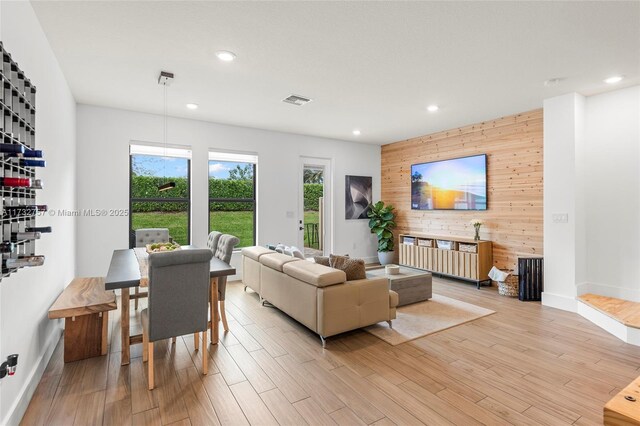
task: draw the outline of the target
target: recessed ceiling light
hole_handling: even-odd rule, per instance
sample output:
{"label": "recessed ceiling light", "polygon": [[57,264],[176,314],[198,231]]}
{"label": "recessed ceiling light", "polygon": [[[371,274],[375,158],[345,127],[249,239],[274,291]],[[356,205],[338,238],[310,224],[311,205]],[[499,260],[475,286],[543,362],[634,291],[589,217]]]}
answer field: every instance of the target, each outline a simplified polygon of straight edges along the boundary
{"label": "recessed ceiling light", "polygon": [[198,105],[194,103],[190,103],[186,104],[186,107],[191,110],[196,110],[198,107]]}
{"label": "recessed ceiling light", "polygon": [[219,59],[225,62],[230,62],[236,59],[236,54],[232,52],[228,51],[219,51],[214,54],[219,58],[217,59]]}
{"label": "recessed ceiling light", "polygon": [[439,106],[437,105],[431,105],[427,107],[427,110],[430,112],[435,112],[439,110]]}
{"label": "recessed ceiling light", "polygon": [[356,129],[357,130],[353,130],[353,135],[357,136],[361,135],[361,131]]}
{"label": "recessed ceiling light", "polygon": [[620,82],[623,78],[623,76],[613,76],[604,80],[605,83],[610,84],[614,84]]}

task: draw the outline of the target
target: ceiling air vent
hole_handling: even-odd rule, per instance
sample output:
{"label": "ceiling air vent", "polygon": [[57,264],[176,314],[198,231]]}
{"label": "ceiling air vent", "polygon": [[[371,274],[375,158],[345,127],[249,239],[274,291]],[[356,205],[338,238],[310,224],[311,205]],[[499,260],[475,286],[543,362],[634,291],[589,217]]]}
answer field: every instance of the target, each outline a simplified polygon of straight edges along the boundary
{"label": "ceiling air vent", "polygon": [[295,105],[300,106],[304,105],[311,101],[311,99],[296,95],[291,95],[284,99],[283,98],[283,102],[288,103]]}

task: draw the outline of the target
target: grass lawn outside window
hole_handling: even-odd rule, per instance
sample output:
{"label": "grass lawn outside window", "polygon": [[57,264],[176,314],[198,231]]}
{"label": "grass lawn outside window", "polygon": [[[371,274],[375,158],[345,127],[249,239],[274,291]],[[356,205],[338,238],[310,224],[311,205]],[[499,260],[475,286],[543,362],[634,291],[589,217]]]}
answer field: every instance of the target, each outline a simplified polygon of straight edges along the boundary
{"label": "grass lawn outside window", "polygon": [[[223,233],[230,233],[236,236],[240,239],[239,248],[253,245],[253,211],[212,211],[210,214],[210,229],[214,229]],[[168,228],[173,239],[183,245],[187,240],[187,216],[183,213],[161,212],[145,212],[143,213],[133,213],[132,221],[133,229],[144,227],[151,228]],[[318,223],[318,211],[307,211],[305,214],[305,223]],[[291,245],[297,243],[293,242],[282,242]],[[307,245],[306,236],[305,234],[305,245]],[[215,223],[215,227],[211,224]]]}

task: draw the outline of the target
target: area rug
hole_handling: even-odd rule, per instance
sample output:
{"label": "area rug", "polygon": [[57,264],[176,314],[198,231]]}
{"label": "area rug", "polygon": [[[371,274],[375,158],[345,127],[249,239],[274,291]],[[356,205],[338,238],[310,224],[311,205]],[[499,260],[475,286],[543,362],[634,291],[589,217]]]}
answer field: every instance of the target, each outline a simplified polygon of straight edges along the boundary
{"label": "area rug", "polygon": [[390,329],[387,323],[380,323],[365,328],[364,330],[394,346],[431,334],[472,321],[496,313],[494,311],[434,293],[431,300],[401,307],[397,311],[397,317],[393,322],[393,329]]}

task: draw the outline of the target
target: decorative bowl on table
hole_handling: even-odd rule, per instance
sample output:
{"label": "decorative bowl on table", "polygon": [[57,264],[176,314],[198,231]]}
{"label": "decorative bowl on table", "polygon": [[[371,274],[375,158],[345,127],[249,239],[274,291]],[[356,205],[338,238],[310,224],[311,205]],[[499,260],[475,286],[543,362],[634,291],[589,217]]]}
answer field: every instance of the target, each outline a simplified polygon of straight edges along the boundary
{"label": "decorative bowl on table", "polygon": [[180,245],[174,242],[163,242],[161,243],[154,243],[146,245],[146,251],[149,253],[167,252],[181,249]]}

